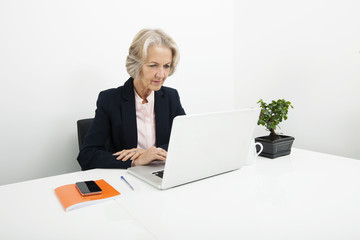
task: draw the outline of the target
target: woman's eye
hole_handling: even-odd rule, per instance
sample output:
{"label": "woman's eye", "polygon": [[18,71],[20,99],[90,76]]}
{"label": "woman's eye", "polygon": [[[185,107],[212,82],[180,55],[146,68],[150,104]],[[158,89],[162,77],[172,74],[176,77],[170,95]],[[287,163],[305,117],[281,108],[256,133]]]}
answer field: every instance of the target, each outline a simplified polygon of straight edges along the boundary
{"label": "woman's eye", "polygon": [[171,67],[169,66],[171,65],[165,65],[164,68],[166,68],[166,69]]}
{"label": "woman's eye", "polygon": [[149,66],[152,68],[153,68],[157,66],[158,65],[153,64]]}

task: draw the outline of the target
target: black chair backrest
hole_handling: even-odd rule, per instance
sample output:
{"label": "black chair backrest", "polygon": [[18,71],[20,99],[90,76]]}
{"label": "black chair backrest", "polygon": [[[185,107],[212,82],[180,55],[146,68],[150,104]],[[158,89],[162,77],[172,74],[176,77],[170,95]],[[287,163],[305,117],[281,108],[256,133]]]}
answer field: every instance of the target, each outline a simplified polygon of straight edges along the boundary
{"label": "black chair backrest", "polygon": [[87,133],[94,119],[93,118],[90,118],[86,119],[82,119],[77,121],[77,125],[78,137],[79,150],[80,150],[84,140],[85,136]]}

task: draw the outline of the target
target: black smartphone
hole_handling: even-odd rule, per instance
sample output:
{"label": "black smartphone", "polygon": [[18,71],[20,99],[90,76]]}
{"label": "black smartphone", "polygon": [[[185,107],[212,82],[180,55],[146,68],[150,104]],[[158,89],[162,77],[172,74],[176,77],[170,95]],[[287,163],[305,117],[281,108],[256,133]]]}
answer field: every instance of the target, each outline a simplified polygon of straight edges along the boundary
{"label": "black smartphone", "polygon": [[77,181],[76,186],[78,190],[82,196],[86,196],[100,194],[102,193],[102,189],[97,185],[95,181],[86,181],[82,182],[78,182]]}

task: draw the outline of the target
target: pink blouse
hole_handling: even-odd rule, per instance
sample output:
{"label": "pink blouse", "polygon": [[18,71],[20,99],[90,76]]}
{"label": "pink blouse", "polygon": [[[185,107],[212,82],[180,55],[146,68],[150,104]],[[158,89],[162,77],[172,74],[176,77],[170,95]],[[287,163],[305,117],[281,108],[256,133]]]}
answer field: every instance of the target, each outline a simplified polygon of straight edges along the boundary
{"label": "pink blouse", "polygon": [[154,90],[147,98],[148,102],[143,104],[143,100],[134,89],[135,95],[135,101],[136,111],[137,125],[138,141],[137,148],[148,149],[156,144],[155,120],[154,103],[155,102],[154,97]]}

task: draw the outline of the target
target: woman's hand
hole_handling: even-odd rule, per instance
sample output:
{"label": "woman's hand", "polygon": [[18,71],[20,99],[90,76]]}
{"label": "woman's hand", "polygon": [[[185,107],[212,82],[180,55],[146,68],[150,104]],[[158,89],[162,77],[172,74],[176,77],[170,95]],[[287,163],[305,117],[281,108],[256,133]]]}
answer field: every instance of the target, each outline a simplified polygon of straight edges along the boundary
{"label": "woman's hand", "polygon": [[153,146],[147,150],[136,148],[130,149],[126,149],[119,152],[117,152],[112,155],[117,156],[116,160],[120,160],[124,161],[131,160],[133,161],[133,166],[144,165],[149,163],[155,160],[159,160],[164,161],[166,160],[167,153],[164,149]]}
{"label": "woman's hand", "polygon": [[154,146],[145,151],[138,157],[133,161],[133,166],[137,166],[149,164],[151,162],[155,160],[158,160],[165,161],[167,156],[167,152],[163,149],[161,148],[157,148]]}
{"label": "woman's hand", "polygon": [[141,154],[145,152],[147,150],[137,148],[134,148],[130,149],[125,149],[119,152],[114,153],[113,156],[119,156],[115,159],[118,160],[126,161],[130,159],[130,160],[134,160],[138,158]]}

